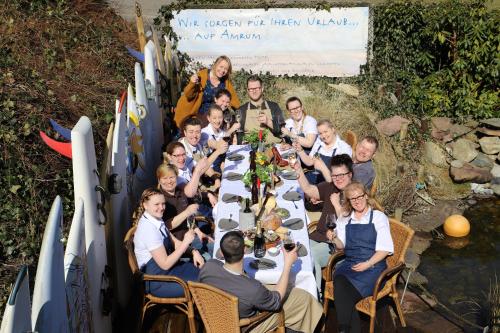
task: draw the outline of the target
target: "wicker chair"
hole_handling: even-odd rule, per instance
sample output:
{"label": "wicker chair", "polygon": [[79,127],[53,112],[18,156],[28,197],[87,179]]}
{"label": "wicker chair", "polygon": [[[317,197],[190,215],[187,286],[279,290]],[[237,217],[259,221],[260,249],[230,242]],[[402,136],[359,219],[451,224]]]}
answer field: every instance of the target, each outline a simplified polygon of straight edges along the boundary
{"label": "wicker chair", "polygon": [[354,154],[358,141],[357,136],[353,131],[349,130],[348,130],[344,133],[343,137],[345,138],[345,142],[349,144],[352,148]]}
{"label": "wicker chair", "polygon": [[[243,331],[247,331],[255,327],[274,313],[272,312],[262,312],[252,317],[240,319],[238,309],[238,298],[217,288],[206,284],[189,281],[188,285],[197,308],[202,318],[205,328],[206,333],[217,333],[221,332],[228,333],[239,333]],[[285,333],[284,314],[282,310],[279,314],[279,326],[272,332]]]}
{"label": "wicker chair", "polygon": [[194,307],[192,299],[186,282],[179,278],[174,276],[162,275],[154,275],[144,274],[139,270],[134,250],[133,238],[137,227],[133,226],[127,233],[125,237],[124,244],[128,254],[128,262],[133,274],[133,277],[141,282],[152,281],[175,282],[184,288],[184,295],[181,297],[164,298],[155,296],[145,292],[143,301],[141,322],[144,318],[145,314],[148,309],[156,305],[172,306],[184,313],[188,319],[189,329],[191,333],[195,333],[196,329]]}
{"label": "wicker chair", "polygon": [[[360,300],[356,305],[357,310],[370,316],[370,333],[374,332],[376,309],[376,302],[386,296],[391,296],[394,302],[403,328],[406,324],[404,317],[398,298],[398,293],[396,288],[397,278],[406,265],[404,263],[406,251],[412,239],[414,232],[411,228],[393,218],[389,218],[391,233],[394,245],[394,254],[386,259],[388,268],[383,271],[377,280],[374,288],[373,295]],[[335,264],[338,260],[344,257],[344,253],[340,251],[332,255],[329,259],[326,272],[323,311],[326,317],[329,301],[334,299],[334,287],[333,280]],[[385,286],[380,290],[380,285],[386,280]]]}

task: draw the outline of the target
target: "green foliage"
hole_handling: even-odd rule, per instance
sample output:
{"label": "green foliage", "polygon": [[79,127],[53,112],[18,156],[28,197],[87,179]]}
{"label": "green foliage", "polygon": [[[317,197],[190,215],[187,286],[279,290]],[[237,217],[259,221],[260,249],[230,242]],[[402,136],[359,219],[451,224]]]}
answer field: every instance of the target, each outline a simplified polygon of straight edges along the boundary
{"label": "green foliage", "polygon": [[385,84],[388,89],[394,91],[397,84],[401,84],[400,104],[394,106],[385,99],[374,99],[374,106],[384,114],[403,114],[419,116],[448,116],[460,119],[469,118],[486,118],[500,115],[500,103],[497,85],[500,67],[500,24],[497,11],[487,11],[484,1],[465,2],[456,0],[451,0],[433,4],[419,4],[409,5],[402,1],[389,3],[375,8],[373,53],[374,59],[367,70],[366,78],[372,83]]}

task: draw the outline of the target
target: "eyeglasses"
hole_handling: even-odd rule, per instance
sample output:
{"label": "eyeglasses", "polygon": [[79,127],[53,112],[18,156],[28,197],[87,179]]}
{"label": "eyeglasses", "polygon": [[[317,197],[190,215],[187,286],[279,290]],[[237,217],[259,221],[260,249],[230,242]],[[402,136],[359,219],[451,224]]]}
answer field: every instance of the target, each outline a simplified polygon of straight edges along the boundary
{"label": "eyeglasses", "polygon": [[364,198],[366,194],[364,193],[356,197],[351,198],[347,199],[351,202],[355,202],[359,201]]}
{"label": "eyeglasses", "polygon": [[263,87],[256,87],[254,88],[247,88],[248,91],[251,92],[257,91],[261,89]]}
{"label": "eyeglasses", "polygon": [[183,154],[172,154],[173,157],[177,158],[181,157],[185,157],[186,155],[186,153],[181,153]]}
{"label": "eyeglasses", "polygon": [[334,175],[334,174],[331,175],[332,179],[338,179],[342,178],[347,175],[351,173],[349,172],[345,172],[347,173],[338,174]]}
{"label": "eyeglasses", "polygon": [[302,107],[303,106],[297,106],[297,107],[287,110],[292,113],[293,111],[294,113],[297,112],[301,111]]}

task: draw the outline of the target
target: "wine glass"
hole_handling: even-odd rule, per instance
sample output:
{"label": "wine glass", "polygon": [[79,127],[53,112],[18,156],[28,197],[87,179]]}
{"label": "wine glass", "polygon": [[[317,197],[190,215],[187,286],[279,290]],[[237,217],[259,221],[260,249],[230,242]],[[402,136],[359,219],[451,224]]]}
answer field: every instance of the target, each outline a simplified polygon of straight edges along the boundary
{"label": "wine glass", "polygon": [[[326,226],[330,231],[335,232],[336,224],[336,218],[335,214],[328,214],[326,217]],[[333,241],[329,240],[328,243],[330,249],[330,253],[336,252],[335,251],[335,245]]]}
{"label": "wine glass", "polygon": [[229,129],[231,125],[231,121],[232,123],[233,118],[232,114],[228,111],[226,112],[225,112],[223,117],[227,127]]}
{"label": "wine glass", "polygon": [[195,229],[196,225],[195,216],[196,215],[192,214],[188,216],[186,221],[187,223],[188,228],[191,229]]}
{"label": "wine glass", "polygon": [[286,234],[286,236],[283,240],[283,245],[284,249],[288,252],[293,250],[294,249],[296,245],[294,241],[293,237],[290,231]]}
{"label": "wine glass", "polygon": [[288,159],[290,167],[294,168],[293,167],[297,161],[297,156],[295,151],[293,150],[288,153]]}
{"label": "wine glass", "polygon": [[206,144],[205,143],[202,147],[202,149],[204,156],[207,156],[207,158],[210,154],[210,147]]}
{"label": "wine glass", "polygon": [[196,193],[194,197],[193,198],[194,203],[199,204],[201,204],[203,199],[202,198],[202,192],[200,188],[198,188]]}

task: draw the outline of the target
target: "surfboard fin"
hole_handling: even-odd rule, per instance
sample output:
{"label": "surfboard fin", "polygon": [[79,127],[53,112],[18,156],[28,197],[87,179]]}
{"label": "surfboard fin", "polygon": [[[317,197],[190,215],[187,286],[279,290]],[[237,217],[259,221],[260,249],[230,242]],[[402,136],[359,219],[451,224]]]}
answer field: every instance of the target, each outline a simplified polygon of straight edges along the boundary
{"label": "surfboard fin", "polygon": [[66,139],[70,141],[71,141],[71,130],[64,127],[58,124],[55,120],[51,119],[49,119],[51,125],[56,132]]}
{"label": "surfboard fin", "polygon": [[134,57],[137,61],[144,63],[144,55],[142,52],[138,51],[127,45],[125,46],[129,54]]}
{"label": "surfboard fin", "polygon": [[72,151],[71,142],[63,142],[57,141],[49,137],[42,131],[39,132],[39,133],[43,141],[51,148],[62,155],[71,159],[72,157]]}

